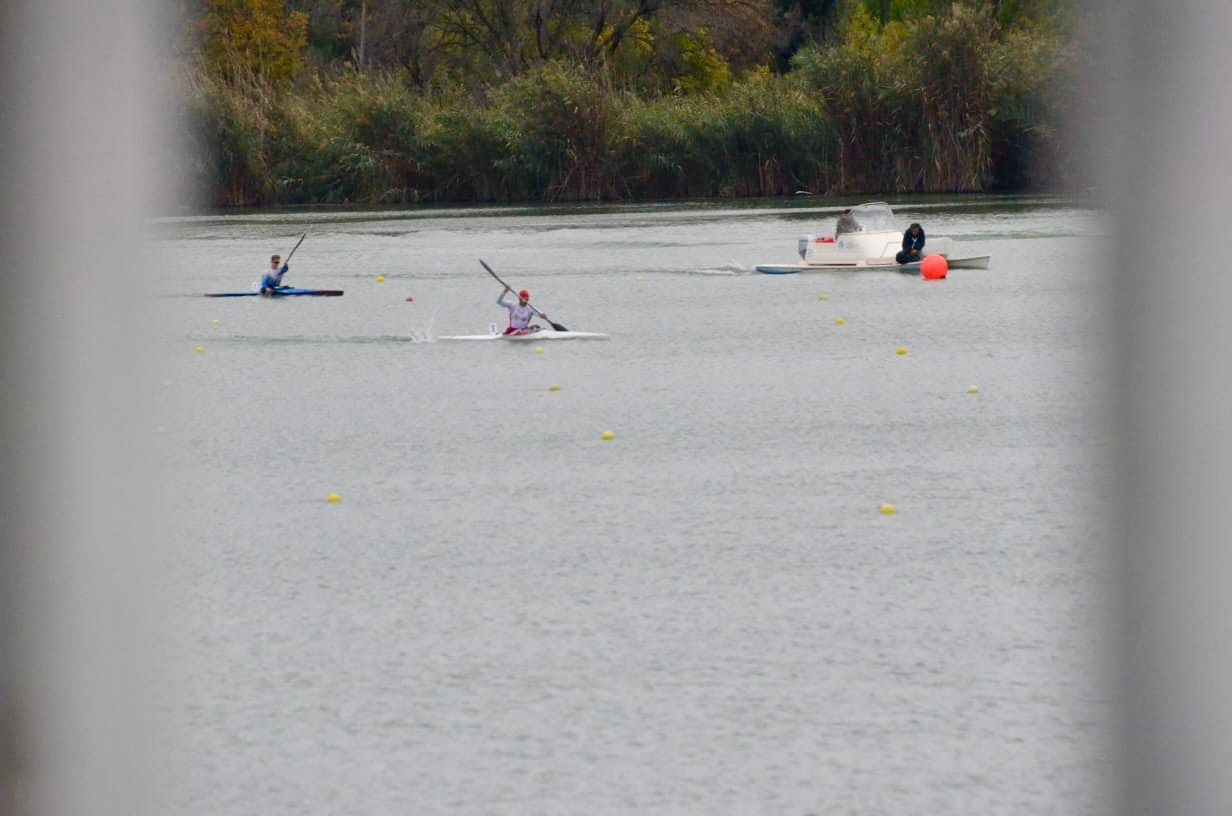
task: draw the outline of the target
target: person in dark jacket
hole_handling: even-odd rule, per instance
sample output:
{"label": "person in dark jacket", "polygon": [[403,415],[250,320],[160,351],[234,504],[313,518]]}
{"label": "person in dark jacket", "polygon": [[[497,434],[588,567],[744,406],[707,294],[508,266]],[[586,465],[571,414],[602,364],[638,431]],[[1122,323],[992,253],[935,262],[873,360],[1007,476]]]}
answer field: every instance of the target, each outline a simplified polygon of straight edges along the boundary
{"label": "person in dark jacket", "polygon": [[904,235],[902,243],[902,250],[896,256],[896,260],[900,265],[921,260],[923,256],[922,251],[925,244],[925,234],[921,226],[917,223],[912,223]]}

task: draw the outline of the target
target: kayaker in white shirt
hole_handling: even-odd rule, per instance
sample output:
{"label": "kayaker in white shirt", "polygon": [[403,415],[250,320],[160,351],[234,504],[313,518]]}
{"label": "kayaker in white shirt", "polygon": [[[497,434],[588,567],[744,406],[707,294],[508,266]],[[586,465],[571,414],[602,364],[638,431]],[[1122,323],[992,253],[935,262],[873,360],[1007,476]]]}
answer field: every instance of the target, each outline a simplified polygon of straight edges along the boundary
{"label": "kayaker in white shirt", "polygon": [[526,290],[518,291],[518,304],[513,304],[506,300],[506,293],[512,293],[512,289],[506,286],[498,298],[497,303],[506,309],[509,313],[509,326],[503,334],[517,334],[537,331],[542,327],[530,325],[530,321],[537,315],[548,321],[547,315],[539,312],[529,305],[530,293]]}
{"label": "kayaker in white shirt", "polygon": [[281,287],[283,275],[287,272],[289,267],[284,264],[280,266],[280,255],[272,255],[270,262],[270,267],[264,270],[260,285],[260,294],[273,294],[276,289]]}

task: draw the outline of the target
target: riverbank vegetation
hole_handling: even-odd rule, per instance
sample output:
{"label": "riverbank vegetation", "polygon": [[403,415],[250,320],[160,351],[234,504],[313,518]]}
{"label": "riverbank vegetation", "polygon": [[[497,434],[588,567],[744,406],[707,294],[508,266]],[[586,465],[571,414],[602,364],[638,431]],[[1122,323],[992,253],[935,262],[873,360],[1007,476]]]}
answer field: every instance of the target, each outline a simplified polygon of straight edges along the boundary
{"label": "riverbank vegetation", "polygon": [[690,0],[668,4],[649,0],[203,0],[189,4],[180,63],[181,119],[189,146],[183,170],[214,205],[353,203],[568,201],[782,195],[802,190],[830,195],[893,192],[966,192],[1063,186],[1071,176],[1063,126],[1075,102],[1071,88],[1081,68],[1072,14],[1060,0]]}

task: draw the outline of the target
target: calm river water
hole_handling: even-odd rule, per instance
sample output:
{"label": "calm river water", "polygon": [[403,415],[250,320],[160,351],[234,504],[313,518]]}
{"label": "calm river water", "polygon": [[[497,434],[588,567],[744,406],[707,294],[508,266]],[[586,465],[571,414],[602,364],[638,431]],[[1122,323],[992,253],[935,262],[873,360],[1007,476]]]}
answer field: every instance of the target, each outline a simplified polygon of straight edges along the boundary
{"label": "calm river water", "polygon": [[[168,589],[176,812],[219,814],[1095,814],[1108,812],[1109,706],[1100,648],[1110,431],[1103,410],[1101,217],[1070,200],[984,197],[898,200],[896,214],[993,258],[991,270],[955,270],[941,283],[889,272],[761,276],[754,263],[794,261],[798,234],[831,232],[838,209],[821,199],[730,204],[253,214],[169,219],[160,223],[162,354],[156,393],[171,526]],[[480,257],[569,329],[610,333],[609,342],[434,343],[435,336],[482,333],[506,319]],[[204,291],[247,290],[274,251],[285,254],[307,228],[286,283],[346,291],[334,299],[205,299]]]}

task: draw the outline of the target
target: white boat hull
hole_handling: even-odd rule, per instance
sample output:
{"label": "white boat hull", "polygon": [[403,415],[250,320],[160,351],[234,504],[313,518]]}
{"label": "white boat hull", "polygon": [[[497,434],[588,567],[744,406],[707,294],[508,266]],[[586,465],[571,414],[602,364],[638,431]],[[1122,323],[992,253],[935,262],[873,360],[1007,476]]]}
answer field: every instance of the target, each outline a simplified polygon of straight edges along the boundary
{"label": "white boat hull", "polygon": [[441,336],[437,340],[458,341],[498,341],[511,342],[577,340],[605,340],[610,339],[610,335],[602,333],[580,332],[573,331],[559,332],[552,330],[541,330],[541,331],[523,334],[491,334],[456,336]]}
{"label": "white boat hull", "polygon": [[[910,272],[918,272],[920,265],[919,261],[906,264],[898,264],[893,257],[864,259],[854,263],[837,264],[833,263],[767,264],[755,266],[756,271],[765,274],[791,274],[813,272],[859,271],[872,270]],[[990,264],[990,255],[977,256],[947,257],[948,269],[988,269]]]}

